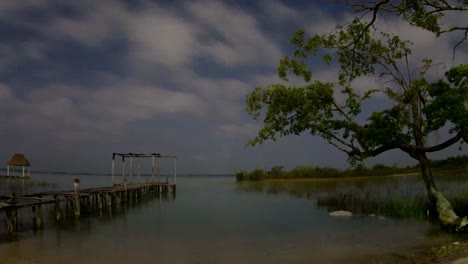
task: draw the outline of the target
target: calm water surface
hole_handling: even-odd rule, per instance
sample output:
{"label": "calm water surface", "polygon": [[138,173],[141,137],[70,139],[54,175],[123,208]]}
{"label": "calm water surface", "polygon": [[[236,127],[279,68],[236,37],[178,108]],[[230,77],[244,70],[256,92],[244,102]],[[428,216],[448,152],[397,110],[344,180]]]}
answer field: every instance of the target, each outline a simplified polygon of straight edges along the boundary
{"label": "calm water surface", "polygon": [[[71,217],[65,221],[58,222],[53,219],[52,206],[43,208],[42,214],[46,225],[43,230],[34,233],[30,227],[31,218],[28,210],[19,211],[21,225],[19,234],[11,240],[7,239],[4,224],[0,225],[0,259],[0,263],[221,263],[378,263],[382,256],[402,256],[414,250],[452,241],[468,239],[463,235],[453,235],[440,232],[438,226],[426,221],[425,196],[422,181],[416,176],[411,176],[373,179],[235,183],[234,177],[201,177],[179,176],[176,197],[161,199],[156,198],[136,204],[99,212],[92,212],[78,220]],[[72,189],[73,178],[80,178],[82,188],[110,185],[110,176],[77,176],[40,174],[28,182],[0,180],[0,193],[28,193],[46,190]],[[455,199],[468,192],[468,176],[465,172],[437,178],[437,182],[441,189]],[[354,216],[349,218],[330,217],[328,213],[334,210],[349,210],[354,212]],[[5,217],[2,211],[0,218]]]}

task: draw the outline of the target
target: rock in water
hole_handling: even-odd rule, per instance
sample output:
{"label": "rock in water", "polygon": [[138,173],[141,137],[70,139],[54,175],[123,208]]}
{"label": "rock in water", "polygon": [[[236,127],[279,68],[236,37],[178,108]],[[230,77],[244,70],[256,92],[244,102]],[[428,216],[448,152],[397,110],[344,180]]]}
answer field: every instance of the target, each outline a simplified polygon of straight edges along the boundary
{"label": "rock in water", "polygon": [[353,215],[352,212],[341,210],[337,211],[334,211],[329,213],[330,216],[341,217],[351,217]]}

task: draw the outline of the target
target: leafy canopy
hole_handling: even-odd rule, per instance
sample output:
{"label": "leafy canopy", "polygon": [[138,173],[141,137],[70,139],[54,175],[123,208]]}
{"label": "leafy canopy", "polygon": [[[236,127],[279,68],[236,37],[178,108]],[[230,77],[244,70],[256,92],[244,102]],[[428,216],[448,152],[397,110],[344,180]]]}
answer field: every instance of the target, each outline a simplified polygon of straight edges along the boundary
{"label": "leafy canopy", "polygon": [[391,15],[397,15],[406,21],[413,25],[432,32],[439,36],[443,34],[462,32],[464,34],[455,45],[453,51],[468,39],[468,26],[458,24],[453,20],[443,19],[449,17],[463,17],[465,11],[468,11],[468,0],[426,0],[422,1],[418,0],[381,0],[377,1],[359,0],[341,0],[337,1],[354,8],[355,13],[364,13],[364,17],[367,13],[372,13],[372,19],[366,26],[371,27],[375,22],[378,14],[388,13]]}
{"label": "leafy canopy", "polygon": [[[460,65],[449,70],[444,78],[433,82],[425,77],[427,70],[435,65],[429,58],[421,61],[421,67],[414,71],[410,66],[411,42],[403,40],[398,36],[376,30],[357,18],[349,24],[337,26],[336,30],[329,34],[318,34],[308,37],[303,30],[298,30],[291,39],[291,43],[295,48],[294,55],[281,59],[277,74],[286,82],[291,76],[300,77],[305,85],[299,87],[276,84],[264,88],[258,87],[246,97],[246,111],[255,119],[263,118],[263,127],[255,138],[248,143],[252,145],[260,144],[266,140],[274,140],[279,137],[307,133],[320,136],[338,149],[348,154],[352,162],[373,156],[392,149],[400,149],[408,153],[413,157],[445,148],[461,140],[468,141],[468,65]],[[339,65],[336,80],[331,82],[315,79],[309,65],[320,61],[332,68],[334,63]],[[441,144],[433,146],[426,146],[427,136],[445,126],[450,126],[451,137]],[[362,110],[370,100],[377,98],[385,98],[390,106],[386,109],[369,114]],[[356,79],[370,76],[377,77],[381,84],[366,90],[358,85]]]}

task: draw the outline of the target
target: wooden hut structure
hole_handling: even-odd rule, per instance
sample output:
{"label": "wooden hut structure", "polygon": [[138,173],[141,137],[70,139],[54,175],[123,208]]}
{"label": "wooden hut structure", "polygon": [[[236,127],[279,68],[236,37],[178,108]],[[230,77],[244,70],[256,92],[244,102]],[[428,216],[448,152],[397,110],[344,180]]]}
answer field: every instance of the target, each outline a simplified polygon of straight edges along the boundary
{"label": "wooden hut structure", "polygon": [[14,154],[7,164],[7,176],[10,176],[10,166],[13,166],[13,172],[12,176],[16,176],[15,174],[16,170],[16,166],[21,166],[22,168],[22,177],[25,177],[25,167],[29,168],[28,169],[28,178],[30,175],[30,167],[31,165],[27,158],[23,155],[25,154],[16,153],[18,154]]}

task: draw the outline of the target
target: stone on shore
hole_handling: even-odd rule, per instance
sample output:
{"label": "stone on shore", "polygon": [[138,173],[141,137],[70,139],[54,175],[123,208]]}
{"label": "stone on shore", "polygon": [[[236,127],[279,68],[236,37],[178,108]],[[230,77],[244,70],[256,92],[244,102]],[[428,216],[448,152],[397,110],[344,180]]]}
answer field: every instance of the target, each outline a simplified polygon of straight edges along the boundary
{"label": "stone on shore", "polygon": [[352,212],[341,210],[337,211],[334,211],[329,213],[330,216],[339,217],[351,217],[353,215]]}

